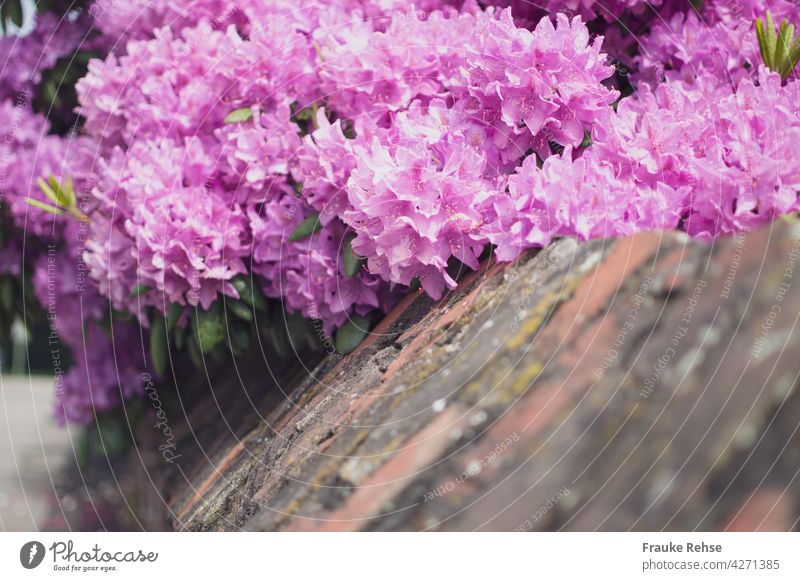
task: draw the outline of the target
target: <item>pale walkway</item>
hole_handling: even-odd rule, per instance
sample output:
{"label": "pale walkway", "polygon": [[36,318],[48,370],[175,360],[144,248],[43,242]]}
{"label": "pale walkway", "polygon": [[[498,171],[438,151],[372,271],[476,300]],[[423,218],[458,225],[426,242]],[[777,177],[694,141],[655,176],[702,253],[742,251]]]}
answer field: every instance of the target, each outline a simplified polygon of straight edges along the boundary
{"label": "pale walkway", "polygon": [[53,497],[53,481],[66,460],[74,457],[68,431],[60,427],[53,417],[53,380],[45,377],[0,376],[0,530],[11,531],[25,531],[41,529],[43,522],[47,519],[49,510],[58,509]]}

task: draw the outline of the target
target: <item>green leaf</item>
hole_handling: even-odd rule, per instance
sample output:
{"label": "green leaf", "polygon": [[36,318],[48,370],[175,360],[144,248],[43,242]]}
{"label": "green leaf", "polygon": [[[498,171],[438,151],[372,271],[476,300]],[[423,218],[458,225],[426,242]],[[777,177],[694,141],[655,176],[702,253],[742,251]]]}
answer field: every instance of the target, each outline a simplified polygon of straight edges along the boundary
{"label": "green leaf", "polygon": [[251,107],[247,107],[243,108],[237,109],[231,112],[225,117],[224,122],[229,124],[232,123],[239,123],[247,121],[253,117],[253,112]]}
{"label": "green leaf", "polygon": [[288,240],[294,242],[305,239],[322,229],[323,226],[319,220],[319,212],[313,212],[299,224],[297,228],[289,235]]}
{"label": "green leaf", "polygon": [[271,341],[276,354],[282,359],[286,359],[290,355],[290,350],[288,344],[288,338],[283,325],[271,325],[268,330]]}
{"label": "green leaf", "polygon": [[97,449],[106,456],[124,451],[128,442],[126,427],[123,425],[124,417],[106,416],[101,416],[97,418]]}
{"label": "green leaf", "polygon": [[4,343],[10,340],[10,329],[11,323],[8,319],[8,315],[4,311],[0,310],[0,342]]}
{"label": "green leaf", "polygon": [[355,139],[356,135],[355,129],[352,121],[345,119],[342,124],[342,132],[346,139]]}
{"label": "green leaf", "polygon": [[226,307],[232,314],[245,321],[252,321],[254,316],[252,307],[244,303],[244,302],[230,299],[226,299]]}
{"label": "green leaf", "polygon": [[228,354],[229,352],[225,347],[224,343],[219,343],[210,354],[210,359],[212,363],[216,366],[221,366],[229,362]]}
{"label": "green leaf", "polygon": [[780,67],[778,71],[781,75],[782,79],[786,79],[792,71],[796,63],[794,50],[797,45],[797,42],[794,35],[795,30],[793,25],[789,25],[786,30],[782,40],[784,43],[783,59]]}
{"label": "green leaf", "polygon": [[764,64],[771,70],[778,73],[783,81],[791,74],[800,57],[800,38],[795,38],[795,26],[783,19],[777,31],[771,13],[767,10],[765,20],[756,19],[755,26],[759,48]]}
{"label": "green leaf", "polygon": [[313,113],[313,109],[306,107],[295,112],[293,116],[295,121],[302,122],[306,122],[312,119]]}
{"label": "green leaf", "polygon": [[355,254],[352,248],[352,242],[355,236],[349,236],[345,242],[343,257],[343,263],[345,274],[349,277],[356,275],[362,268],[366,261],[367,260]]}
{"label": "green leaf", "polygon": [[776,64],[774,60],[775,50],[776,52],[777,37],[774,22],[770,11],[766,11],[766,23],[765,38],[767,53],[769,56],[770,61],[767,66],[774,69]]}
{"label": "green leaf", "polygon": [[5,311],[9,313],[13,312],[14,308],[14,289],[13,282],[9,277],[4,277],[0,282],[0,303]]}
{"label": "green leaf", "polygon": [[795,28],[793,24],[788,24],[784,33],[784,53],[787,57],[792,47],[792,44],[795,39]]}
{"label": "green leaf", "polygon": [[151,286],[141,283],[139,283],[131,290],[130,295],[132,297],[137,297],[147,293],[152,290]]}
{"label": "green leaf", "polygon": [[137,429],[141,424],[142,419],[144,419],[144,398],[137,398],[130,401],[126,404],[127,419],[131,432],[136,433]]}
{"label": "green leaf", "polygon": [[71,178],[67,178],[64,186],[62,187],[55,177],[51,176],[48,179],[49,183],[57,198],[57,203],[58,203],[66,208],[72,208],[76,207],[77,202],[74,191],[72,188]]}
{"label": "green leaf", "polygon": [[128,321],[132,320],[133,316],[129,311],[125,310],[119,310],[113,309],[113,316],[117,318],[117,320],[122,321]]}
{"label": "green leaf", "polygon": [[757,18],[755,24],[755,26],[758,43],[762,59],[767,67],[770,67],[769,59],[771,55],[769,55],[768,50],[764,28],[764,24],[761,18]]}
{"label": "green leaf", "polygon": [[63,216],[66,215],[66,212],[60,208],[47,204],[35,199],[26,196],[25,201],[30,205],[55,215]]}
{"label": "green leaf", "polygon": [[95,430],[94,427],[88,427],[82,431],[76,442],[75,454],[78,464],[81,469],[86,469],[90,464],[92,457],[93,444],[96,438]]}
{"label": "green leaf", "polygon": [[786,34],[788,33],[787,22],[785,18],[781,23],[778,33],[775,50],[773,58],[773,67],[776,72],[780,72],[784,65],[784,53],[787,45]]}
{"label": "green leaf", "polygon": [[190,340],[187,344],[187,348],[190,358],[190,359],[197,369],[201,370],[204,366],[203,361],[203,356],[196,340]]}
{"label": "green leaf", "polygon": [[71,203],[71,206],[77,208],[77,197],[74,190],[72,178],[71,176],[67,176],[65,180],[64,187],[66,194],[69,198]]}
{"label": "green leaf", "polygon": [[183,307],[177,303],[171,303],[168,309],[167,324],[167,329],[169,333],[173,332],[179,319],[183,312]]}
{"label": "green leaf", "polygon": [[61,199],[56,191],[42,178],[38,176],[37,182],[42,192],[53,202],[58,206],[63,206]]}
{"label": "green leaf", "polygon": [[224,323],[219,302],[214,302],[207,312],[197,308],[192,319],[193,334],[198,347],[203,354],[209,354],[224,338]]}
{"label": "green leaf", "polygon": [[267,310],[267,303],[259,287],[253,284],[253,278],[240,275],[233,279],[231,282],[241,299],[247,304],[259,310]]}
{"label": "green leaf", "polygon": [[798,37],[791,49],[787,58],[787,69],[783,75],[782,73],[783,79],[789,76],[797,64],[800,60],[800,37]]}
{"label": "green leaf", "polygon": [[230,347],[231,351],[235,356],[239,356],[245,352],[246,352],[250,345],[250,333],[248,327],[240,322],[230,325]]}
{"label": "green leaf", "polygon": [[[174,336],[175,346],[178,351],[182,350],[185,342],[186,332],[186,327],[177,326],[174,331]],[[194,341],[189,344],[194,345]]]}
{"label": "green leaf", "polygon": [[345,354],[349,353],[356,349],[369,332],[369,328],[371,317],[367,316],[352,315],[348,321],[343,326],[337,330],[335,338],[335,345],[338,352]]}
{"label": "green leaf", "polygon": [[299,313],[293,313],[286,316],[286,332],[290,345],[295,352],[306,346],[308,338],[307,330],[308,326],[307,322],[303,316]]}
{"label": "green leaf", "polygon": [[163,316],[156,314],[153,318],[150,336],[150,353],[154,369],[158,375],[162,375],[166,372],[168,364],[168,348],[167,341],[166,322]]}
{"label": "green leaf", "polygon": [[23,13],[21,5],[20,0],[6,0],[5,5],[6,11],[11,21],[18,27],[22,27],[23,21]]}

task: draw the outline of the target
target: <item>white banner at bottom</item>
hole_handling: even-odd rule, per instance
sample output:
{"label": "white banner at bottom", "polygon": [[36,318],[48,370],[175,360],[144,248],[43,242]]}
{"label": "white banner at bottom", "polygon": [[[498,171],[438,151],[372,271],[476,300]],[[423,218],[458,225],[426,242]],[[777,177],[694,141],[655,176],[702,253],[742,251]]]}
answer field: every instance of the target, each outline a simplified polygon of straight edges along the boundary
{"label": "white banner at bottom", "polygon": [[612,577],[616,580],[638,579],[725,580],[800,580],[800,533],[309,533],[0,533],[0,579],[103,579],[116,580],[169,579],[171,575],[196,575],[202,579],[223,578],[234,581],[237,575],[267,579],[315,579],[358,581],[429,579],[485,580],[490,579],[587,579]]}

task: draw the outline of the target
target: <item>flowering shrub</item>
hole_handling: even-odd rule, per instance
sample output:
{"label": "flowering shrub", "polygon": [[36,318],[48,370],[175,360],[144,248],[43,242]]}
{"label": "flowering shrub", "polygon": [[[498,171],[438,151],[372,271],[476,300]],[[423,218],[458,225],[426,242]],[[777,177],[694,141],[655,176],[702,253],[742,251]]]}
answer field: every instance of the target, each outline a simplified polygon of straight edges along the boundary
{"label": "flowering shrub", "polygon": [[[458,268],[476,269],[488,249],[502,262],[564,235],[585,239],[675,228],[704,239],[744,231],[799,209],[800,93],[792,71],[800,48],[778,20],[800,23],[798,4],[784,0],[708,0],[699,9],[687,2],[552,0],[546,2],[425,0],[416,5],[386,0],[224,2],[217,0],[112,3],[99,0],[76,12],[38,14],[33,33],[1,39],[0,120],[7,129],[1,159],[2,235],[0,280],[29,281],[53,331],[73,351],[74,367],[58,382],[58,414],[66,420],[85,422],[143,391],[141,372],[166,373],[170,360],[185,354],[201,365],[205,355],[244,354],[262,330],[275,351],[319,342],[302,319],[314,321],[323,339],[334,332],[341,350],[352,349],[375,316],[418,287],[436,300],[455,285]],[[773,17],[754,25],[770,9]]]}

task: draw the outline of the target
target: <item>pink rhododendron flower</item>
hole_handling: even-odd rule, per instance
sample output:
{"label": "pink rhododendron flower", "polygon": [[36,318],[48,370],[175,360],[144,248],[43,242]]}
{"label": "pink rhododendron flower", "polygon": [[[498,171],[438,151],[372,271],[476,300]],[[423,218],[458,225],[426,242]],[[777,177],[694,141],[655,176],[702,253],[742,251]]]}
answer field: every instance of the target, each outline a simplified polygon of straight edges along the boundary
{"label": "pink rhododendron flower", "polygon": [[[752,21],[767,11],[800,25],[800,8],[791,0],[709,0],[697,9],[684,0],[563,0],[525,1],[423,0],[411,4],[397,0],[248,0],[234,4],[213,0],[111,3],[99,1],[64,20],[45,13],[29,35],[0,38],[0,121],[6,129],[0,149],[0,175],[3,273],[21,276],[28,264],[38,301],[57,311],[56,332],[75,353],[76,366],[65,379],[59,403],[62,418],[85,422],[141,390],[138,342],[147,340],[149,326],[172,305],[182,306],[184,326],[190,306],[206,312],[217,300],[239,300],[237,277],[251,277],[286,312],[320,320],[330,334],[353,316],[385,311],[419,282],[425,293],[437,299],[456,286],[453,267],[477,268],[489,244],[500,262],[568,235],[584,240],[658,229],[681,230],[703,239],[745,231],[797,210],[800,187],[800,90],[793,74],[784,80],[763,65]],[[57,107],[42,111],[41,83],[49,69],[87,47],[102,54],[75,85],[81,118],[73,132]],[[35,207],[55,203],[40,190],[38,177],[73,183],[80,214]],[[103,323],[114,310],[133,314],[131,320]]]}

